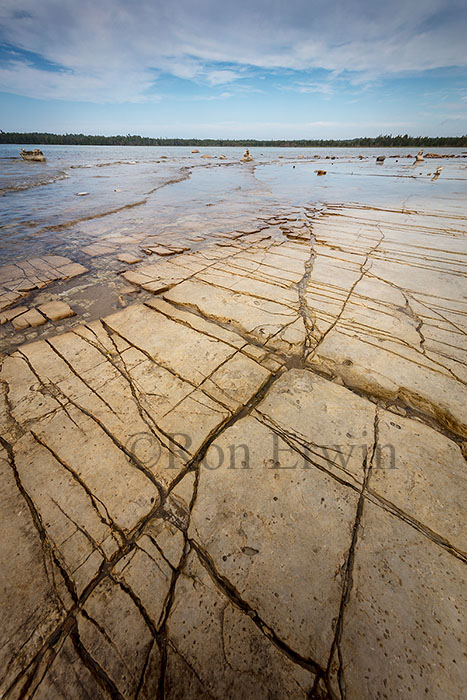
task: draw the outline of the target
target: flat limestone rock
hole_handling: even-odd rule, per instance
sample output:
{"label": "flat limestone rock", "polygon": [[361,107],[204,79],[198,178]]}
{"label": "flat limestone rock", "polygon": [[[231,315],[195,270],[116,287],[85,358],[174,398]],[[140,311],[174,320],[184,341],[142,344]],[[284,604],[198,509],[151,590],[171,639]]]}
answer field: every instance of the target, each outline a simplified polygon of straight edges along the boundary
{"label": "flat limestone rock", "polygon": [[177,249],[170,248],[160,245],[156,246],[153,246],[150,248],[152,252],[164,257],[173,255],[177,253]]}
{"label": "flat limestone rock", "polygon": [[64,302],[60,301],[52,301],[41,305],[37,308],[51,321],[56,321],[60,320],[76,315],[76,312],[73,311],[69,305]]}
{"label": "flat limestone rock", "polygon": [[132,344],[177,375],[196,386],[214,371],[221,363],[234,354],[235,349],[219,341],[201,334],[190,328],[170,320],[153,310],[138,304],[106,318],[106,322],[110,328]]}
{"label": "flat limestone rock", "polygon": [[339,375],[346,385],[380,398],[400,400],[410,407],[430,415],[447,429],[465,437],[467,433],[465,410],[467,395],[465,387],[467,351],[464,343],[466,303],[459,295],[458,279],[463,273],[463,244],[466,237],[457,218],[371,209],[355,205],[336,208],[314,222],[313,231],[317,241],[315,263],[304,294],[314,323],[314,342],[307,359],[316,369]]}
{"label": "flat limestone rock", "polygon": [[8,610],[8,615],[4,615],[2,621],[0,656],[2,672],[2,688],[6,689],[29,664],[42,647],[43,641],[65,617],[67,606],[72,603],[67,594],[65,583],[56,569],[56,585],[54,589],[52,574],[55,566],[41,542],[41,534],[35,523],[34,504],[31,510],[28,506],[28,491],[19,491],[15,479],[14,466],[6,451],[0,446],[0,476],[2,485],[0,491],[3,536],[0,540],[0,549],[3,562],[8,562],[8,566],[2,566],[0,570],[0,581],[2,593],[2,603]]}
{"label": "flat limestone rock", "polygon": [[[35,309],[30,309],[21,315],[14,318],[12,322],[15,328],[22,328],[30,326],[35,327],[40,326],[46,323],[47,319],[40,313]],[[27,326],[24,325],[26,322]]]}
{"label": "flat limestone rock", "polygon": [[71,278],[82,274],[88,271],[86,267],[78,263],[71,263],[63,265],[61,269],[66,278]]}
{"label": "flat limestone rock", "polygon": [[374,405],[343,387],[305,370],[293,369],[283,375],[276,381],[262,401],[256,406],[256,412],[262,422],[293,443],[300,452],[315,466],[354,486],[361,486],[364,476],[364,464],[365,458],[374,441],[374,433],[375,409]]}
{"label": "flat limestone rock", "polygon": [[135,255],[132,255],[128,253],[120,253],[117,255],[117,259],[122,262],[129,264],[135,264],[139,262],[141,262],[142,258]]}
{"label": "flat limestone rock", "polygon": [[17,330],[22,330],[28,328],[30,325],[25,313],[21,315],[17,317],[15,317],[12,321],[12,326]]}
{"label": "flat limestone rock", "polygon": [[[241,611],[229,601],[215,585],[195,554],[191,553],[186,568],[179,578],[176,585],[174,602],[168,621],[168,631],[171,659],[168,669],[167,685],[169,698],[190,697],[206,697],[192,694],[200,682],[210,698],[244,698],[248,700],[276,697],[278,687],[283,697],[307,698],[314,681],[314,674],[292,663],[285,654],[281,653],[245,612]],[[185,665],[193,669],[197,684],[189,690]]]}
{"label": "flat limestone rock", "polygon": [[83,247],[80,251],[91,257],[106,255],[112,253],[116,251],[116,247],[111,245],[104,244],[98,243],[94,243]]}
{"label": "flat limestone rock", "polygon": [[[302,456],[269,429],[249,416],[228,429],[211,445],[201,466],[197,496],[191,517],[189,535],[211,557],[219,574],[231,581],[240,595],[276,633],[280,639],[303,656],[325,666],[333,635],[333,621],[339,610],[342,581],[342,568],[350,545],[358,498],[357,493],[305,462]],[[326,536],[329,532],[334,533],[331,540]],[[306,579],[307,587],[300,585]]]}
{"label": "flat limestone rock", "polygon": [[282,328],[295,320],[297,316],[295,311],[282,304],[272,301],[262,301],[253,297],[229,290],[221,289],[213,296],[211,286],[203,282],[193,279],[182,283],[165,293],[163,298],[176,303],[181,303],[188,308],[196,309],[204,315],[224,323],[231,323],[233,328],[251,335],[256,339],[265,342],[280,332]]}
{"label": "flat limestone rock", "polygon": [[1,325],[28,311],[27,307],[23,306],[20,306],[13,309],[8,309],[0,313],[0,325]]}
{"label": "flat limestone rock", "polygon": [[64,256],[49,255],[18,261],[14,264],[0,266],[0,312],[24,297],[31,291],[35,289],[41,289],[57,280],[70,278],[87,272],[86,268]]}
{"label": "flat limestone rock", "polygon": [[86,601],[84,612],[78,617],[78,632],[82,645],[96,661],[118,691],[120,697],[135,697],[141,676],[144,672],[146,661],[154,643],[153,637],[142,612],[129,591],[106,577],[95,589]]}
{"label": "flat limestone rock", "polygon": [[463,525],[467,518],[467,508],[464,496],[467,489],[467,477],[465,467],[465,460],[459,445],[421,422],[398,416],[387,411],[380,414],[378,429],[380,450],[369,486],[369,492],[385,499],[384,503],[402,511],[415,522],[422,523],[449,547],[455,548],[459,552],[467,552],[467,534]]}
{"label": "flat limestone rock", "polygon": [[[341,683],[349,700],[378,697],[391,692],[393,697],[446,697],[459,699],[463,697],[467,667],[465,656],[466,633],[461,611],[465,609],[465,564],[445,551],[402,520],[371,504],[365,504],[352,573],[353,587],[344,613],[340,645],[341,663]],[[332,668],[334,691],[338,688],[336,676],[339,661],[334,657]]]}
{"label": "flat limestone rock", "polygon": [[[181,255],[155,256],[122,276],[151,293],[116,313],[22,347],[0,359],[0,497],[5,522],[2,529],[0,587],[8,608],[0,633],[0,694],[6,698],[128,698],[181,700],[308,698],[351,700],[463,698],[465,692],[465,564],[467,560],[465,478],[466,305],[458,284],[464,272],[465,221],[460,214],[331,205],[268,212],[252,221],[232,210],[222,223],[190,213],[145,232],[104,231],[89,253],[115,255],[141,247],[182,248],[186,236],[203,232],[204,247]],[[86,270],[66,257],[49,255],[0,267],[0,307],[8,321],[42,314],[42,310],[10,308],[30,291]]]}

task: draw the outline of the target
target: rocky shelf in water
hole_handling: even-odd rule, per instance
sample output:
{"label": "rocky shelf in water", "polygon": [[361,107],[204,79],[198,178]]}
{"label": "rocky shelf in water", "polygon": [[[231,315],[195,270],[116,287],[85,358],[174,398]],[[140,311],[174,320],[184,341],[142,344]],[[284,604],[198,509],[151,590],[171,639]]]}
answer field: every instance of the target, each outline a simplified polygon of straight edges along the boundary
{"label": "rocky shelf in water", "polygon": [[[197,251],[183,251],[134,264],[122,274],[127,283],[151,293],[148,299],[68,332],[25,345],[3,358],[1,369],[2,560],[6,563],[2,598],[8,610],[1,632],[2,695],[6,698],[156,698],[310,698],[461,698],[465,684],[465,536],[466,304],[459,290],[465,274],[465,217],[337,204],[318,212],[307,210],[301,223],[273,217],[257,230],[235,231]],[[32,277],[29,268],[4,279]]]}

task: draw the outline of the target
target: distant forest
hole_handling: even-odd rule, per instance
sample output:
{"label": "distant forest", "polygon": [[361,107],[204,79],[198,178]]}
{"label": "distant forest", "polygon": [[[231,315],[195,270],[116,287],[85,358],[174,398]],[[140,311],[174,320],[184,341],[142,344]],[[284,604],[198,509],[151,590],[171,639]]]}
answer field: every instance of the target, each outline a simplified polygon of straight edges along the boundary
{"label": "distant forest", "polygon": [[366,137],[351,139],[323,139],[274,140],[238,139],[202,139],[158,138],[142,137],[138,135],[124,135],[110,136],[75,134],[57,134],[33,132],[29,133],[6,132],[0,131],[0,144],[60,145],[98,145],[121,146],[205,146],[277,147],[381,147],[467,147],[467,135],[448,137],[435,137],[400,135],[380,135],[374,138]]}

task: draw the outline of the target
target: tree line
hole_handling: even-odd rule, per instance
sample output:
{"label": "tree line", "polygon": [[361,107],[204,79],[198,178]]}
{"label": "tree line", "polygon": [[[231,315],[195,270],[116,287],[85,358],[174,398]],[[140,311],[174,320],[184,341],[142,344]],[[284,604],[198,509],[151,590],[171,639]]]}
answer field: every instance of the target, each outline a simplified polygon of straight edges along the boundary
{"label": "tree line", "polygon": [[37,132],[5,132],[0,130],[0,144],[60,145],[98,145],[121,146],[179,146],[226,147],[230,146],[255,147],[386,147],[467,147],[467,136],[438,137],[399,135],[380,135],[376,137],[362,137],[351,139],[313,139],[279,140],[235,139],[210,139],[154,138],[128,134],[112,136],[76,134],[57,134]]}

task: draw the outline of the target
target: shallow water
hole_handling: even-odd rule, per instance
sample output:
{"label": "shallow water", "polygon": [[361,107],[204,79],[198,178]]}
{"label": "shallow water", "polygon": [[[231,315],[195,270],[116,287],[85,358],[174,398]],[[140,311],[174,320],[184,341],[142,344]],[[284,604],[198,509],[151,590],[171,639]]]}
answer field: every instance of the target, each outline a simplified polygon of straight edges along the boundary
{"label": "shallow water", "polygon": [[[0,265],[46,254],[64,255],[88,268],[86,275],[51,285],[26,299],[26,305],[33,306],[52,298],[66,300],[78,313],[78,318],[66,322],[64,326],[100,317],[117,309],[122,280],[119,273],[128,267],[111,255],[88,256],[83,247],[114,235],[141,234],[163,236],[170,232],[173,243],[189,245],[192,250],[206,245],[212,236],[256,225],[265,226],[264,219],[279,214],[302,216],[304,208],[321,208],[327,203],[354,202],[370,206],[429,211],[442,211],[464,215],[467,198],[467,154],[458,149],[437,149],[436,153],[451,154],[453,158],[427,159],[421,164],[413,165],[416,149],[336,149],[252,148],[253,163],[240,163],[243,148],[200,148],[200,154],[193,154],[191,147],[48,146],[43,148],[47,163],[24,162],[19,156],[20,146],[0,145]],[[9,324],[0,327],[0,351],[56,330],[48,326],[16,334]],[[435,183],[431,178],[438,165],[444,167],[440,177]],[[387,155],[384,165],[376,164],[376,155]],[[324,169],[327,175],[317,176],[317,169]],[[205,239],[194,242],[193,236]]]}
{"label": "shallow water", "polygon": [[[461,205],[467,194],[467,154],[458,149],[438,149],[437,153],[449,153],[461,157],[439,160],[430,159],[416,166],[406,155],[415,149],[300,149],[274,148],[250,149],[255,161],[251,164],[239,163],[243,148],[207,148],[194,155],[188,147],[43,146],[47,160],[46,164],[25,162],[19,158],[19,146],[0,145],[0,260],[4,262],[24,256],[50,252],[69,254],[79,245],[94,240],[104,233],[141,226],[155,228],[173,225],[189,216],[202,220],[229,219],[276,206],[311,206],[325,202],[357,202],[366,204],[418,206],[423,202],[444,201],[449,206]],[[440,179],[433,183],[429,175],[440,164],[444,167]],[[375,155],[388,155],[384,165],[375,164]],[[326,177],[317,177],[315,169],[326,169]],[[221,153],[227,155],[227,160],[218,160]],[[77,197],[78,192],[89,192],[87,196]],[[202,159],[203,154],[211,155],[211,159]]]}

